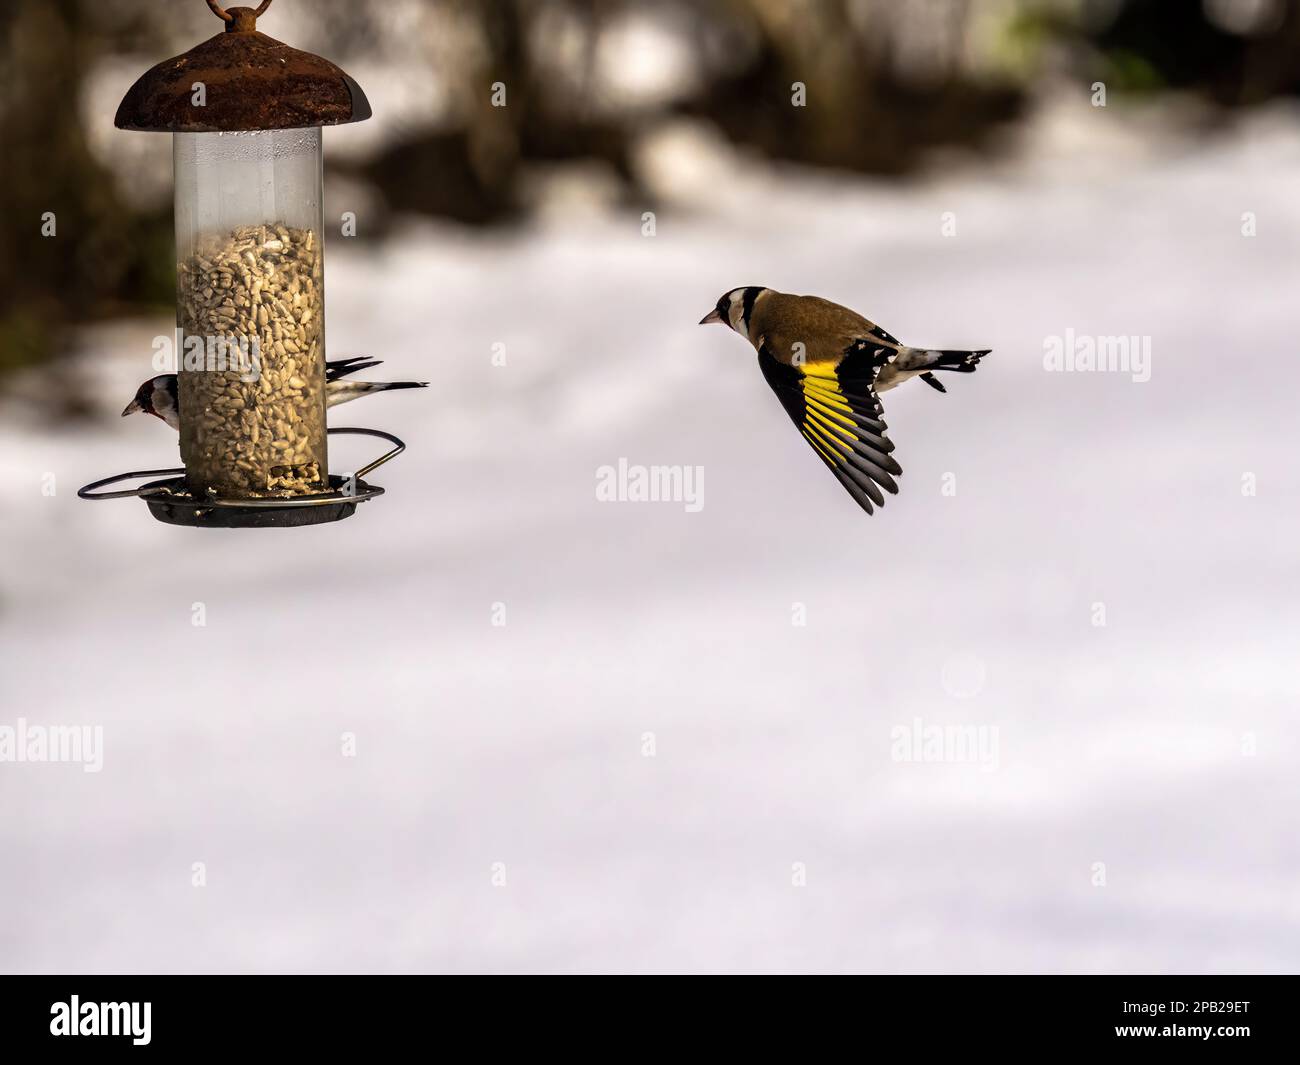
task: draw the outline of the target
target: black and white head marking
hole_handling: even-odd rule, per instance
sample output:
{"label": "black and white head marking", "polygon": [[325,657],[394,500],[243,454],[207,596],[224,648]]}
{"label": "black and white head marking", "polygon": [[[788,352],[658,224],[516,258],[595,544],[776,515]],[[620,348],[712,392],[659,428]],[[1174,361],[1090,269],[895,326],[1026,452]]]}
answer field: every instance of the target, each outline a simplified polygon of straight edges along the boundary
{"label": "black and white head marking", "polygon": [[734,289],[723,295],[719,300],[716,308],[719,316],[734,330],[749,339],[749,327],[757,297],[767,289],[761,286],[747,286]]}
{"label": "black and white head marking", "polygon": [[178,420],[178,405],[176,391],[177,379],[175,375],[163,375],[152,379],[152,410],[170,424]]}
{"label": "black and white head marking", "polygon": [[124,417],[137,412],[151,414],[159,418],[174,428],[179,428],[179,409],[177,393],[177,379],[175,375],[160,375],[146,381],[141,385],[132,401],[121,413]]}

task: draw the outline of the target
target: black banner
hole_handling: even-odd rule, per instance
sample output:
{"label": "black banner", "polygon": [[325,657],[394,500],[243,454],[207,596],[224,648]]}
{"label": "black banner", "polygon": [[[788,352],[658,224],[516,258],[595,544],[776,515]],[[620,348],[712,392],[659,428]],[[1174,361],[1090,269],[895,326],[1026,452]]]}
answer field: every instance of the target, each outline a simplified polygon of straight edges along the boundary
{"label": "black banner", "polygon": [[1294,977],[1230,977],[870,976],[829,990],[825,982],[777,988],[750,980],[722,991],[676,995],[673,988],[623,985],[556,989],[533,984],[526,989],[451,981],[431,976],[9,977],[0,1000],[0,1025],[6,1051],[98,1053],[110,1049],[142,1054],[188,1050],[311,1050],[372,1053],[422,1045],[429,1049],[478,1046],[490,1054],[518,1042],[533,1050],[662,1046],[671,1052],[715,1041],[730,1051],[749,1042],[815,1051],[830,1040],[866,1050],[902,1045],[913,1050],[1070,1050],[1132,1046],[1139,1054],[1200,1047],[1227,1060],[1254,1051],[1287,1052],[1295,1042]]}

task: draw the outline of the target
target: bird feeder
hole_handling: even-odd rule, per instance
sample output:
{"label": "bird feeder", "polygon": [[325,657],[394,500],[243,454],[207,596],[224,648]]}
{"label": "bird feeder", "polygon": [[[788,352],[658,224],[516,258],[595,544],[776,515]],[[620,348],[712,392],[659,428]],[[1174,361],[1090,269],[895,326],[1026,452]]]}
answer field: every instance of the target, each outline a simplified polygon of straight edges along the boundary
{"label": "bird feeder", "polygon": [[[152,68],[136,81],[120,104],[114,124],[123,129],[173,134],[177,293],[178,383],[182,469],[127,473],[86,486],[79,494],[90,500],[140,495],[158,519],[175,524],[228,527],[314,524],[349,517],[359,502],[383,493],[359,478],[405,449],[400,439],[379,430],[326,429],[326,361],[324,328],[322,127],[365,120],[372,112],[362,89],[341,69],[319,56],[296,50],[258,31],[257,20],[271,4],[227,9],[207,0],[209,8],[225,22],[224,32]],[[387,439],[395,448],[350,477],[329,475],[328,435],[356,432]],[[183,474],[126,491],[98,492],[109,483],[167,474]]]}

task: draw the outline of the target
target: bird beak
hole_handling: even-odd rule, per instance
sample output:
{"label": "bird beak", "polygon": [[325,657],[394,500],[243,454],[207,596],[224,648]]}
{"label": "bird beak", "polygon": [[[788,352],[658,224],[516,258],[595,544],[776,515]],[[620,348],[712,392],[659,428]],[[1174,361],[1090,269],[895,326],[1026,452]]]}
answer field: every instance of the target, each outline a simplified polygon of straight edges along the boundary
{"label": "bird beak", "polygon": [[698,324],[702,325],[714,323],[724,323],[715,306],[706,316],[702,318]]}
{"label": "bird beak", "polygon": [[122,417],[128,416],[134,413],[140,412],[142,408],[137,399],[132,401],[122,412]]}

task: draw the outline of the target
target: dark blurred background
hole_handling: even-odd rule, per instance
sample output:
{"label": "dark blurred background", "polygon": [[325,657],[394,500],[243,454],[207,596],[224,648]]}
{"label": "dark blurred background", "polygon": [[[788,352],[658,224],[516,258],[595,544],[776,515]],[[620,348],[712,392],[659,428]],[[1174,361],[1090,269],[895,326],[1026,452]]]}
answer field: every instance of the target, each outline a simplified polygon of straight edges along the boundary
{"label": "dark blurred background", "polygon": [[[362,239],[382,240],[400,215],[442,216],[473,226],[507,226],[528,215],[530,175],[573,165],[640,207],[654,206],[636,159],[639,140],[666,119],[690,116],[712,123],[728,140],[764,157],[908,180],[946,158],[939,148],[996,154],[1038,95],[1064,80],[1085,86],[1097,80],[1125,100],[1174,92],[1203,101],[1195,120],[1214,125],[1272,97],[1294,94],[1300,81],[1300,2],[1293,0],[692,0],[409,0],[367,5],[353,0],[279,1],[261,22],[265,33],[333,58],[367,85],[367,72],[409,87],[400,106],[374,92],[376,117],[365,134],[328,137],[329,176],[367,206]],[[55,359],[68,347],[69,327],[106,317],[168,307],[173,299],[169,137],[114,132],[111,117],[122,91],[153,62],[186,49],[219,28],[204,4],[117,0],[4,0],[0,13],[5,42],[0,64],[0,165],[7,208],[0,217],[0,386],[18,368]],[[56,212],[61,240],[40,239],[41,215]],[[82,406],[72,382],[58,394],[70,413]],[[507,85],[508,107],[491,106],[492,83]],[[806,85],[806,107],[791,107],[791,85]]]}

